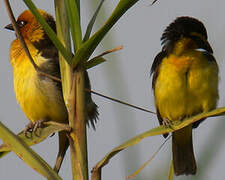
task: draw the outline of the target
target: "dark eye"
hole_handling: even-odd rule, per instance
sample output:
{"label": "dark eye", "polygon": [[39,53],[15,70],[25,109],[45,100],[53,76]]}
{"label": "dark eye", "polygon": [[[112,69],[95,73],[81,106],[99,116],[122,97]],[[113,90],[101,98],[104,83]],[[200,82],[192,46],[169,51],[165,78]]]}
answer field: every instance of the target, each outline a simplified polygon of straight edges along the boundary
{"label": "dark eye", "polygon": [[25,25],[27,24],[27,22],[22,20],[21,21],[17,21],[18,26],[21,28]]}

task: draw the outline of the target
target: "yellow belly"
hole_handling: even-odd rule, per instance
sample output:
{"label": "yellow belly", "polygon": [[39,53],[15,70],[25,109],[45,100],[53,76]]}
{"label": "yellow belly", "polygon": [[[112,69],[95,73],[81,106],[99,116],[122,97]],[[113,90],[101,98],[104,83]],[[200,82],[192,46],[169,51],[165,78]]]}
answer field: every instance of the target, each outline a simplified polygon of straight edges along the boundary
{"label": "yellow belly", "polygon": [[67,119],[67,113],[61,93],[59,88],[57,88],[56,83],[50,79],[46,78],[40,79],[33,67],[32,67],[30,62],[26,59],[27,60],[21,60],[18,64],[14,64],[14,88],[16,95],[17,100],[28,119],[33,122],[44,119],[48,119],[54,121],[61,122],[65,122]]}
{"label": "yellow belly", "polygon": [[216,107],[218,96],[218,68],[216,63],[205,58],[200,52],[193,50],[182,56],[178,56],[172,55],[164,58],[160,66],[160,70],[155,85],[155,102],[158,109],[162,118],[167,118],[170,120],[177,120],[196,114],[206,111],[208,111]]}

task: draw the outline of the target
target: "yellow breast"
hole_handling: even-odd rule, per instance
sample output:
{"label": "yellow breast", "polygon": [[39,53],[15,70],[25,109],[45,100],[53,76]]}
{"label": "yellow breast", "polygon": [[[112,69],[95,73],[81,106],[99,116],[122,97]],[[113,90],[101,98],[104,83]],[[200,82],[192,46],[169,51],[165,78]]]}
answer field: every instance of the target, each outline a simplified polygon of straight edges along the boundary
{"label": "yellow breast", "polygon": [[[67,113],[61,93],[60,89],[57,87],[55,82],[50,79],[41,77],[38,75],[26,56],[23,50],[19,48],[15,49],[16,42],[14,46],[12,43],[10,54],[10,61],[13,67],[14,79],[14,88],[16,95],[17,100],[28,119],[32,121],[32,122],[40,120],[47,118],[54,121],[62,122],[67,120]],[[31,52],[34,59],[39,64],[46,61],[35,49],[30,48]]]}

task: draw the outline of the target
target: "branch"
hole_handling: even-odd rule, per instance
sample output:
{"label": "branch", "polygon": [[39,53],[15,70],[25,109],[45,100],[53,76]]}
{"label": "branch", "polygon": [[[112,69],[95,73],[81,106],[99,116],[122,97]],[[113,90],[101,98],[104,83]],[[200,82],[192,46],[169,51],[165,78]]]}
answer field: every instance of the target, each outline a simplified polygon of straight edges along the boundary
{"label": "branch", "polygon": [[118,103],[126,105],[139,110],[150,113],[155,114],[157,113],[154,112],[143,108],[130,104],[125,102],[117,99],[113,98],[110,97],[99,93],[89,89],[85,88],[85,91],[89,92],[93,94],[97,95],[110,100]]}

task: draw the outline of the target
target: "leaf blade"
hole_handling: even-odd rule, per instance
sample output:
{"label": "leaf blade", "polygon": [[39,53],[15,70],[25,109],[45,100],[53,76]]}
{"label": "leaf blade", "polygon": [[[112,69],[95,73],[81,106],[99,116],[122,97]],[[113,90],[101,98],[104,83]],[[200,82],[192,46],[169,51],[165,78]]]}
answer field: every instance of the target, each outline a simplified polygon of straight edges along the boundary
{"label": "leaf blade", "polygon": [[79,61],[87,61],[98,45],[105,36],[107,33],[120,18],[127,10],[135,4],[138,0],[120,0],[113,12],[104,25],[89,39],[84,43],[81,46],[73,58],[72,63],[72,67],[75,67]]}
{"label": "leaf blade", "polygon": [[114,156],[119,152],[131,146],[133,146],[137,144],[142,140],[147,137],[169,133],[175,131],[184,127],[203,118],[220,116],[225,114],[225,107],[221,108],[219,108],[211,111],[209,112],[202,113],[187,119],[185,119],[181,122],[182,121],[178,121],[171,125],[171,128],[163,126],[161,126],[157,127],[145,132],[138,135],[130,139],[124,143],[119,146],[115,148],[104,156],[102,160],[99,161],[93,169],[93,173],[100,172],[102,167],[106,165],[110,160],[113,156]]}
{"label": "leaf blade", "polygon": [[[51,135],[52,134],[61,131],[65,130],[69,130],[69,126],[67,125],[60,124],[53,122],[49,122],[51,121],[44,123],[44,125],[47,124],[47,126],[43,127],[41,130],[41,132],[39,131],[36,133],[42,133],[39,135],[41,136],[36,136],[33,132],[29,134],[30,136],[30,138],[26,137],[24,133],[24,131],[21,131],[17,136],[27,144],[25,145],[32,146],[41,142]],[[10,152],[11,150],[10,146],[6,144],[2,144],[0,147],[0,158],[1,158]]]}
{"label": "leaf blade", "polygon": [[107,60],[105,58],[101,57],[96,57],[98,58],[94,58],[89,61],[86,62],[85,67],[87,69],[93,68],[94,67],[100,64],[105,62]]}
{"label": "leaf blade", "polygon": [[171,161],[170,166],[169,173],[168,180],[173,180],[174,171],[173,162],[174,161]]}
{"label": "leaf blade", "polygon": [[62,180],[52,168],[36,153],[30,148],[18,137],[5,126],[0,122],[0,137],[3,141],[4,143],[8,144],[17,155],[18,156],[28,165],[31,167],[40,174],[47,178],[47,179],[56,180]]}
{"label": "leaf blade", "polygon": [[103,3],[105,0],[101,0],[101,1],[95,12],[88,25],[86,30],[85,35],[83,39],[83,42],[87,41],[89,39],[91,32],[93,28],[93,26],[96,20],[98,14],[101,8]]}
{"label": "leaf blade", "polygon": [[68,16],[70,26],[71,30],[72,37],[75,51],[81,46],[82,42],[82,34],[80,22],[80,17],[79,10],[77,4],[77,2],[73,0],[67,0],[66,2],[65,0],[66,9]]}

